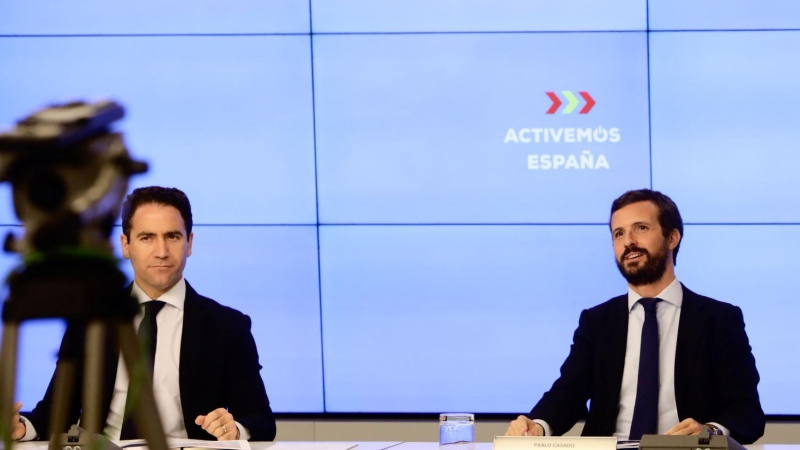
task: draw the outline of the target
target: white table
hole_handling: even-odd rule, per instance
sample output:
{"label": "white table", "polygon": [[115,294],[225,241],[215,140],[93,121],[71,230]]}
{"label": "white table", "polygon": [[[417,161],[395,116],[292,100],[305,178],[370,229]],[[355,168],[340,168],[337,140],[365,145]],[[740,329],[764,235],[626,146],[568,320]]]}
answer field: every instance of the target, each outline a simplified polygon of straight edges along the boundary
{"label": "white table", "polygon": [[[376,442],[335,442],[335,444],[345,444],[359,445],[355,450],[439,450],[439,446],[437,442],[396,442],[398,441]],[[327,442],[320,441],[298,442],[292,441],[274,442],[250,442],[251,450],[267,450],[271,447],[278,447],[284,450],[322,450]],[[755,444],[744,446],[749,450],[800,450],[800,444]],[[23,443],[17,443],[13,448],[19,450],[32,450],[37,446],[42,446],[42,442],[27,442]],[[493,443],[475,443],[474,450],[493,450]],[[0,449],[2,449],[2,444],[0,441]]]}
{"label": "white table", "polygon": [[[319,441],[289,441],[267,442],[250,442],[251,450],[266,450],[274,447],[278,450],[280,448],[287,450],[321,450],[329,442]],[[344,444],[357,445],[357,450],[385,450],[396,447],[404,443],[397,441],[383,442],[385,441],[363,442],[343,442],[330,442],[330,444]]]}
{"label": "white table", "polygon": [[[404,442],[396,446],[392,447],[392,450],[439,450],[439,445],[435,442]],[[744,446],[749,450],[800,450],[800,444],[755,444]],[[474,450],[493,450],[493,443],[475,443]],[[364,450],[374,450],[363,448],[359,444],[359,449]]]}

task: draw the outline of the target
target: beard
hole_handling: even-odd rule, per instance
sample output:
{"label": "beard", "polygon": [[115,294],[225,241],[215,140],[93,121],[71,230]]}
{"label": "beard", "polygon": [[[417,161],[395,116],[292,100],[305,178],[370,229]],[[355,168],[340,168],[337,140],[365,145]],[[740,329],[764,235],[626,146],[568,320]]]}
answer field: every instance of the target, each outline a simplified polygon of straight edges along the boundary
{"label": "beard", "polygon": [[[666,271],[667,265],[667,260],[671,255],[666,238],[663,245],[657,253],[651,255],[646,249],[634,246],[627,248],[617,262],[617,266],[620,272],[630,285],[637,286],[652,284],[661,279]],[[626,267],[624,263],[625,257],[634,252],[641,254],[646,257],[645,263],[640,263],[635,266]]]}

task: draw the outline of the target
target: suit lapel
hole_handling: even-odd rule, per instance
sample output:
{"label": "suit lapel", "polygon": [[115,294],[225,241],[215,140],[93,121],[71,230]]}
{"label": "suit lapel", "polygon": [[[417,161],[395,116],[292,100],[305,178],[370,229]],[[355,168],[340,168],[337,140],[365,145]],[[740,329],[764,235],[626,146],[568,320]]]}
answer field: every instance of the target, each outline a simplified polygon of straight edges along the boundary
{"label": "suit lapel", "polygon": [[613,413],[607,416],[613,418],[613,422],[610,429],[612,434],[613,432],[618,411],[622,380],[624,369],[627,343],[628,325],[628,315],[627,295],[622,295],[614,304],[608,324],[620,324],[615,326],[610,326],[609,333],[608,364],[605,365],[605,371],[609,381],[608,388],[609,386],[611,396],[609,405],[612,405],[614,409]]}
{"label": "suit lapel", "polygon": [[180,354],[179,382],[181,393],[181,399],[191,399],[195,393],[191,392],[192,383],[190,379],[196,368],[202,351],[203,332],[207,318],[202,302],[194,289],[186,282],[186,296],[184,306],[184,315],[181,348]]}
{"label": "suit lapel", "polygon": [[682,399],[686,399],[686,387],[692,373],[700,343],[706,328],[701,312],[702,304],[698,300],[697,295],[682,285],[683,291],[683,299],[680,314],[675,361],[675,388],[676,404],[680,419],[685,419],[679,414],[682,410]]}

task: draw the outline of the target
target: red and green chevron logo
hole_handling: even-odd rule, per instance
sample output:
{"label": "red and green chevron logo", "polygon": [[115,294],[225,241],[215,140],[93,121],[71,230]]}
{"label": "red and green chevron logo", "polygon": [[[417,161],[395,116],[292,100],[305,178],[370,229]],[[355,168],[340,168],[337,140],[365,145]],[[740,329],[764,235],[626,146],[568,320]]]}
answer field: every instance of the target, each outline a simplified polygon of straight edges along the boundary
{"label": "red and green chevron logo", "polygon": [[[561,113],[564,114],[571,114],[579,104],[580,100],[570,91],[560,91],[567,103]],[[580,91],[579,94],[585,102],[583,107],[579,112],[579,114],[586,114],[593,108],[596,103],[589,93],[584,91]],[[547,110],[546,114],[555,114],[564,102],[553,92],[545,92],[552,102],[551,107]]]}

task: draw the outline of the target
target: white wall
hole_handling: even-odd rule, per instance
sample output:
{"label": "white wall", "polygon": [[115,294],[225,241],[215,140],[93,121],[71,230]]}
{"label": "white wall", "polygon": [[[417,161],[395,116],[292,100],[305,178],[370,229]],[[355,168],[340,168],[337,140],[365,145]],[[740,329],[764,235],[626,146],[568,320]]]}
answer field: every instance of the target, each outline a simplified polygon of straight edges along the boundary
{"label": "white wall", "polygon": [[[390,441],[429,442],[438,440],[438,421],[367,421],[339,420],[279,420],[277,424],[278,430],[276,441]],[[800,422],[793,423],[768,423],[764,436],[756,443],[761,444],[800,444]],[[508,422],[484,422],[476,421],[476,441],[481,442],[492,442],[494,437],[505,433]],[[581,422],[567,434],[578,435],[584,426]]]}

